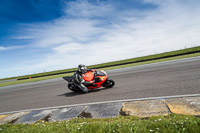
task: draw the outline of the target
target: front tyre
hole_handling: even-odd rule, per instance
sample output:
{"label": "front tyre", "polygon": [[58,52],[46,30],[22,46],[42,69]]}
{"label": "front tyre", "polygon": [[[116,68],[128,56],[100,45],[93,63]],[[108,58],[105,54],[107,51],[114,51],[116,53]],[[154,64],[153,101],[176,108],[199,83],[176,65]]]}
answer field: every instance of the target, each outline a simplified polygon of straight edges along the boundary
{"label": "front tyre", "polygon": [[112,88],[115,84],[114,80],[110,79],[107,79],[104,84],[103,87],[108,88]]}
{"label": "front tyre", "polygon": [[80,92],[81,90],[74,84],[73,83],[69,83],[68,85],[68,89],[75,92]]}

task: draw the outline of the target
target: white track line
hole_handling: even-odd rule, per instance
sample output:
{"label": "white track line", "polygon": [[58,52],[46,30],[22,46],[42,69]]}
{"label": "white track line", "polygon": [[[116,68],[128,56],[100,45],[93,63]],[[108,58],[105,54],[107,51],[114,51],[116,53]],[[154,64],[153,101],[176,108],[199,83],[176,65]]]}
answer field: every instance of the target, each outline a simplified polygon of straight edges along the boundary
{"label": "white track line", "polygon": [[98,102],[88,103],[78,104],[70,105],[58,106],[50,107],[40,108],[32,109],[22,110],[16,111],[6,112],[0,113],[0,115],[7,114],[17,113],[22,112],[28,112],[38,110],[56,109],[63,108],[78,106],[84,106],[98,104],[109,103],[122,102],[137,101],[147,100],[162,99],[176,98],[187,97],[191,97],[200,96],[200,94],[188,94],[186,95],[179,95],[169,96],[153,97],[146,98],[130,99],[120,100],[106,101]]}

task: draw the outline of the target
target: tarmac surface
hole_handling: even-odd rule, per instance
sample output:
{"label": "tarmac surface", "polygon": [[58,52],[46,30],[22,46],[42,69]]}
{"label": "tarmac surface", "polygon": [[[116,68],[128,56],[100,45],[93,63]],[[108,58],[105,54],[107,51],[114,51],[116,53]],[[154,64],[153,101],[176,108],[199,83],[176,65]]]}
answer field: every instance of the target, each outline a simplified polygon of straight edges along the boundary
{"label": "tarmac surface", "polygon": [[[0,87],[0,113],[21,110],[50,107],[55,106],[59,106],[88,103],[109,101],[129,99],[144,98],[153,97],[170,96],[177,95],[196,94],[200,94],[200,57],[195,57],[191,58],[172,61],[164,62],[132,67],[113,70],[107,71],[111,79],[115,80],[116,84],[113,88],[109,89],[104,89],[93,91],[87,94],[84,94],[72,92],[67,88],[67,82],[61,78],[54,79],[36,82],[17,85],[4,87]],[[173,102],[169,103],[173,105]],[[100,114],[94,114],[98,116]],[[90,110],[94,108],[91,107]]]}

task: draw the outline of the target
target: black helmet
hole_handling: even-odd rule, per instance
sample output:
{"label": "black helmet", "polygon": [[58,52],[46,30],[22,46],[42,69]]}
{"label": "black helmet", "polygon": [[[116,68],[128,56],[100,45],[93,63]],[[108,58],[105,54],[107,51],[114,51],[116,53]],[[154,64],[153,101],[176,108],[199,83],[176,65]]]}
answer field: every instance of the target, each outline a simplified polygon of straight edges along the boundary
{"label": "black helmet", "polygon": [[78,71],[82,73],[88,72],[87,71],[87,69],[85,65],[81,64],[78,66]]}

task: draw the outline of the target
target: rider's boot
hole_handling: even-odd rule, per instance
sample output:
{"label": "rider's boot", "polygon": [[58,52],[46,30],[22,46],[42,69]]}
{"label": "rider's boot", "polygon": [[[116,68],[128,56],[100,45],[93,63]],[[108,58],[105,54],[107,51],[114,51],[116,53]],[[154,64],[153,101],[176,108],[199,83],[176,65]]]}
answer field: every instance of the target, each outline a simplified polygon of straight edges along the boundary
{"label": "rider's boot", "polygon": [[88,88],[83,85],[79,85],[82,87],[80,87],[81,89],[84,93],[88,93]]}

